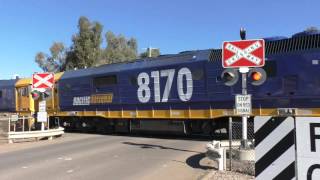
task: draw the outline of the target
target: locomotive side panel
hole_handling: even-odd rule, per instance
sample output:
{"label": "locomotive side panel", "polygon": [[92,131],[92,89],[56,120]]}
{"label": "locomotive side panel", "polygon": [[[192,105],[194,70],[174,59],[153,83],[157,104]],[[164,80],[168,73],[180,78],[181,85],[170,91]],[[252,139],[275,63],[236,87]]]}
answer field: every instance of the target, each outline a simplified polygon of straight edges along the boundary
{"label": "locomotive side panel", "polygon": [[15,88],[15,84],[16,80],[1,80],[0,83],[0,112],[14,112],[16,108]]}
{"label": "locomotive side panel", "polygon": [[59,81],[60,97],[60,107],[62,111],[104,111],[109,110],[113,111],[126,110],[166,110],[170,109],[209,108],[207,84],[207,78],[205,66],[207,65],[207,61],[195,61],[191,59],[187,62],[183,61],[180,63],[178,59],[169,63],[160,62],[160,66],[152,67],[144,66],[144,64],[148,65],[151,63],[145,62],[140,63],[141,66],[129,67],[125,64],[111,70],[107,70],[97,73],[100,70],[97,70],[91,74],[68,78],[64,77]]}

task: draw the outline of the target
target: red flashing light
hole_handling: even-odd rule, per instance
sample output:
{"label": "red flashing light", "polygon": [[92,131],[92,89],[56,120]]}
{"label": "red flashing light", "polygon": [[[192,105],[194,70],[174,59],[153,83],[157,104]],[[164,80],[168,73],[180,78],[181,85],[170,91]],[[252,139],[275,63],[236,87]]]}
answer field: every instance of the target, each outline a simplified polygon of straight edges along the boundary
{"label": "red flashing light", "polygon": [[262,74],[259,72],[253,72],[251,76],[252,78],[252,80],[257,81],[261,80],[262,78]]}

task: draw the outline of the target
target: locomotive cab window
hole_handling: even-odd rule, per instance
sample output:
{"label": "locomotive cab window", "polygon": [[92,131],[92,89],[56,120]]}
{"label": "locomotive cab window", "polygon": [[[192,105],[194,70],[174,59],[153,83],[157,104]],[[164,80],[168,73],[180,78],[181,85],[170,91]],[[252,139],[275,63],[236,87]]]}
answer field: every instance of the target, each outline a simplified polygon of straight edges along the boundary
{"label": "locomotive cab window", "polygon": [[109,86],[116,85],[117,83],[117,76],[115,75],[107,75],[109,76],[97,77],[93,79],[93,83],[94,87],[98,89],[101,88]]}
{"label": "locomotive cab window", "polygon": [[24,88],[20,88],[18,91],[19,95],[22,96],[26,96],[24,97],[28,96],[28,94],[29,92],[27,87],[22,87]]}

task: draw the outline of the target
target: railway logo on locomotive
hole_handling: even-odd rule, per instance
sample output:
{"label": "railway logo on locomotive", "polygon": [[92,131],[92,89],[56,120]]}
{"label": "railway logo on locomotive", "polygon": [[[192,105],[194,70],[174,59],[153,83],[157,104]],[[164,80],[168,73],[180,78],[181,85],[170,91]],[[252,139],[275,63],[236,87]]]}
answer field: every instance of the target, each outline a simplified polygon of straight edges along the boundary
{"label": "railway logo on locomotive", "polygon": [[108,93],[104,94],[96,94],[89,96],[73,97],[73,106],[81,106],[97,104],[103,104],[112,103],[113,98],[113,94],[111,93]]}
{"label": "railway logo on locomotive", "polygon": [[224,68],[229,68],[248,67],[260,67],[264,66],[265,61],[264,58],[265,53],[264,51],[265,43],[263,39],[259,39],[257,40],[245,40],[229,42],[224,42],[223,45],[222,58],[223,62],[222,64]]}
{"label": "railway logo on locomotive", "polygon": [[[175,69],[166,69],[164,70],[156,71],[152,71],[149,77],[149,73],[142,72],[138,75],[137,80],[138,85],[137,94],[138,100],[142,103],[148,103],[150,100],[153,93],[154,97],[154,102],[158,103],[161,102],[168,102],[170,93],[171,91],[175,76]],[[192,74],[189,68],[184,67],[178,70],[176,79],[178,96],[180,100],[185,102],[190,100],[192,96],[193,92],[193,83]],[[166,78],[166,82],[164,86],[164,90],[161,90],[160,81],[161,78]],[[150,76],[153,80],[153,92],[151,92],[150,83]],[[160,92],[163,92],[162,97]]]}

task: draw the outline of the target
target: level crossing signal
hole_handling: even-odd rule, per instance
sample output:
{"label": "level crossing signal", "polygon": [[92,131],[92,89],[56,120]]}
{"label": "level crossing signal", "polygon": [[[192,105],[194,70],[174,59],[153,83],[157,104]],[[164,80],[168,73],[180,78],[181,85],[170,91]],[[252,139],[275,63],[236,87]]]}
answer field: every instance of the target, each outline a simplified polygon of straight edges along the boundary
{"label": "level crossing signal", "polygon": [[43,100],[47,100],[47,99],[51,98],[52,94],[50,89],[48,89],[42,93],[42,98]]}
{"label": "level crossing signal", "polygon": [[[267,74],[265,70],[262,68],[253,68],[249,70],[248,77],[249,78],[248,80],[252,85],[257,86],[261,85],[265,82],[267,78]],[[221,74],[221,78],[223,82],[226,86],[232,86],[236,84],[238,82],[239,78],[239,72],[235,69],[225,69]]]}
{"label": "level crossing signal", "polygon": [[40,99],[41,95],[41,92],[37,90],[33,90],[31,93],[31,98],[32,96],[33,100],[36,100]]}
{"label": "level crossing signal", "polygon": [[37,90],[35,90],[31,91],[31,96],[33,99],[34,100],[46,100],[50,98],[51,98],[52,95],[51,90],[47,89],[46,91],[42,92],[41,92]]}
{"label": "level crossing signal", "polygon": [[226,86],[232,86],[236,84],[238,82],[239,78],[239,74],[237,70],[235,69],[226,69],[222,72],[221,77],[222,80]]}
{"label": "level crossing signal", "polygon": [[250,69],[250,72],[249,70],[248,76],[250,80],[252,85],[257,86],[261,85],[266,81],[267,75],[265,70],[261,68],[252,68],[254,69]]}

